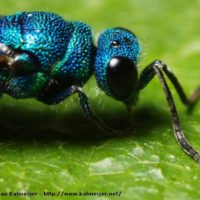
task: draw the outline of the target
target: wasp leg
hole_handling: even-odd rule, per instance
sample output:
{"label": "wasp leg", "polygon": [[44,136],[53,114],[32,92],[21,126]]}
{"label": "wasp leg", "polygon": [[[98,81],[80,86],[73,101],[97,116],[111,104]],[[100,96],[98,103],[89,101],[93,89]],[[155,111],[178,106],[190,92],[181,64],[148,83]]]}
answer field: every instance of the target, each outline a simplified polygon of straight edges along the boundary
{"label": "wasp leg", "polygon": [[3,82],[0,82],[0,99],[2,97],[3,93]]}
{"label": "wasp leg", "polygon": [[172,72],[169,71],[168,68],[163,62],[156,60],[144,69],[141,75],[139,83],[138,89],[142,89],[151,81],[155,74],[156,75],[157,75],[160,81],[162,86],[165,93],[166,99],[168,103],[172,119],[173,128],[175,136],[178,142],[185,152],[189,155],[200,164],[200,155],[189,143],[186,139],[180,125],[179,119],[175,104],[171,93],[164,76],[162,70],[163,70],[172,82],[176,89],[181,99],[184,104],[189,106],[194,104],[199,99],[198,94],[198,89],[196,93],[196,94],[191,97],[193,98],[188,99],[185,94],[180,84]]}
{"label": "wasp leg", "polygon": [[88,98],[81,87],[76,87],[76,92],[78,93],[80,101],[80,104],[82,108],[82,110],[86,118],[93,122],[96,126],[108,135],[123,135],[128,133],[132,131],[132,129],[130,128],[122,130],[116,130],[106,125],[102,120],[97,117],[92,109],[88,100]]}
{"label": "wasp leg", "polygon": [[[46,104],[50,105],[54,105],[59,103],[65,99],[69,96],[76,92],[76,87],[74,86],[72,86],[59,93],[55,95],[55,94],[52,95],[51,93],[45,92],[47,93],[41,92],[40,96],[37,97],[38,100],[41,101]],[[49,91],[49,88],[46,90]],[[52,83],[53,85],[53,82]]]}
{"label": "wasp leg", "polygon": [[41,101],[48,104],[56,104],[62,101],[74,93],[78,93],[80,102],[81,108],[85,117],[89,120],[96,124],[98,128],[99,128],[108,135],[119,135],[126,134],[132,130],[130,129],[120,130],[116,130],[109,127],[101,120],[96,116],[91,107],[89,103],[87,95],[84,92],[81,86],[72,86],[66,89],[59,94],[51,98],[44,98],[39,100]]}
{"label": "wasp leg", "polygon": [[188,106],[189,110],[193,109],[197,102],[200,98],[200,86],[195,90],[189,98],[186,95],[181,85],[175,75],[170,70],[166,64],[159,60],[153,61],[150,65],[145,68],[141,74],[139,82],[139,89],[143,89],[149,82],[154,76],[156,73],[154,69],[153,71],[154,66],[158,66],[158,68],[162,69],[165,73],[174,86],[181,100],[184,105]]}
{"label": "wasp leg", "polygon": [[197,88],[192,94],[189,98],[187,98],[183,90],[183,89],[178,81],[176,77],[169,69],[166,65],[167,64],[161,63],[162,67],[163,65],[163,70],[173,84],[177,91],[183,103],[187,106],[188,106],[190,112],[191,111],[192,111],[194,107],[200,98],[200,87]]}

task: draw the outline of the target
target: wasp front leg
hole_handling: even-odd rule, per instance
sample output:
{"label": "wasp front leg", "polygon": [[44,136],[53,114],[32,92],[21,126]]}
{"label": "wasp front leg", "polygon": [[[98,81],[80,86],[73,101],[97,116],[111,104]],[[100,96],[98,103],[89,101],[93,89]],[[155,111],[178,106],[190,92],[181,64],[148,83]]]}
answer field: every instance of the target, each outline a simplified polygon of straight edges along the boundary
{"label": "wasp front leg", "polygon": [[0,99],[2,97],[3,93],[3,84],[0,80]]}
{"label": "wasp front leg", "polygon": [[152,79],[157,73],[156,72],[155,68],[158,68],[162,70],[167,76],[171,82],[174,86],[183,104],[187,106],[189,109],[194,108],[194,107],[200,98],[200,86],[194,91],[190,97],[187,97],[181,85],[178,80],[174,74],[169,68],[166,64],[159,60],[156,60],[149,65],[142,71],[139,82],[138,87],[139,90],[143,89]]}
{"label": "wasp front leg", "polygon": [[163,88],[169,107],[172,119],[172,122],[175,136],[178,142],[185,152],[188,154],[195,160],[200,164],[200,155],[189,143],[186,139],[180,125],[179,119],[175,104],[170,90],[165,79],[164,75],[162,71],[166,74],[174,86],[180,98],[185,105],[189,107],[194,106],[198,100],[200,95],[199,88],[194,92],[191,98],[187,98],[187,97],[184,92],[183,89],[175,76],[162,61],[156,60],[144,69],[140,77],[138,88],[140,90],[142,89],[152,80],[155,75],[157,75]]}

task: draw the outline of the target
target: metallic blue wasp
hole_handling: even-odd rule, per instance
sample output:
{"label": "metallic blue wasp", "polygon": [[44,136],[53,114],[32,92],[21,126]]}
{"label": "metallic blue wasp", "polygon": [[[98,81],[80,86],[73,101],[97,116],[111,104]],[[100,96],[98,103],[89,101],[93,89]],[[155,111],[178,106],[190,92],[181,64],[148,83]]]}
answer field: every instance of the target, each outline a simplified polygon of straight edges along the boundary
{"label": "metallic blue wasp", "polygon": [[200,97],[200,87],[195,91],[191,98],[187,98],[180,84],[175,76],[162,61],[156,60],[148,65],[139,76],[137,64],[140,56],[141,48],[136,36],[130,31],[121,27],[107,29],[100,35],[97,46],[94,45],[90,27],[87,25],[78,21],[66,21],[61,17],[53,13],[39,12],[22,12],[13,15],[0,18],[0,94],[6,93],[16,99],[23,98],[34,98],[46,104],[56,104],[62,101],[72,94],[76,92],[79,96],[81,107],[85,116],[104,131],[110,134],[119,134],[126,131],[112,129],[95,115],[82,88],[89,78],[94,73],[99,87],[108,95],[115,99],[124,103],[130,113],[132,105],[136,103],[140,91],[157,75],[164,90],[167,101],[170,109],[175,137],[184,150],[200,164],[200,155],[186,140],[181,129],[177,112],[171,93],[165,79],[163,72],[167,76],[174,86],[184,104],[191,109]]}

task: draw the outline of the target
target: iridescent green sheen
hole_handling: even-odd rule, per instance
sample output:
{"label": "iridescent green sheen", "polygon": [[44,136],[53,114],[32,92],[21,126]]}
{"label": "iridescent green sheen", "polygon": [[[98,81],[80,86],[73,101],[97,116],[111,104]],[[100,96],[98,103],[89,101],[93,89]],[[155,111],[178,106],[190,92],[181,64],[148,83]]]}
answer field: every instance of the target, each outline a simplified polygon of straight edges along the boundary
{"label": "iridescent green sheen", "polygon": [[[114,79],[108,77],[108,64],[112,59],[120,56],[124,60],[130,60],[126,63],[134,64],[129,66],[136,66],[141,50],[140,46],[134,34],[126,29],[120,28],[116,28],[108,29],[101,34],[99,38],[97,47],[94,46],[91,29],[88,25],[78,21],[67,21],[55,14],[44,12],[22,12],[7,16],[0,18],[0,89],[2,93],[6,93],[15,98],[35,98],[46,103],[57,103],[61,99],[66,98],[68,93],[66,90],[72,86],[83,86],[94,72],[98,85],[107,94],[120,101],[126,102],[131,100],[138,94],[134,87],[129,87],[130,91],[125,99],[121,99],[115,94],[119,94],[117,85],[123,88],[123,83],[114,85]],[[137,69],[134,68],[135,74],[131,75],[126,84],[137,82]],[[115,92],[113,92],[109,83],[112,83],[112,87],[115,88]],[[126,81],[126,75],[123,75],[124,79],[120,81]],[[125,72],[123,69],[123,63],[121,63],[121,70]],[[115,74],[112,69],[110,74]],[[127,66],[126,69],[133,68]],[[120,76],[117,78],[120,80]]]}
{"label": "iridescent green sheen", "polygon": [[[0,19],[0,42],[10,48],[16,53],[15,62],[18,60],[21,64],[20,69],[16,69],[16,65],[11,65],[12,70],[5,74],[0,65],[0,80],[6,80],[4,84],[3,92],[8,94],[16,98],[22,98],[37,97],[41,92],[43,88],[47,85],[49,80],[55,77],[59,80],[62,79],[64,85],[69,86],[69,78],[70,80],[70,84],[74,84],[83,85],[88,80],[91,75],[92,69],[93,55],[94,47],[90,27],[83,23],[66,21],[61,17],[53,13],[39,12],[24,12],[13,15],[4,17]],[[20,74],[16,72],[20,70]]]}

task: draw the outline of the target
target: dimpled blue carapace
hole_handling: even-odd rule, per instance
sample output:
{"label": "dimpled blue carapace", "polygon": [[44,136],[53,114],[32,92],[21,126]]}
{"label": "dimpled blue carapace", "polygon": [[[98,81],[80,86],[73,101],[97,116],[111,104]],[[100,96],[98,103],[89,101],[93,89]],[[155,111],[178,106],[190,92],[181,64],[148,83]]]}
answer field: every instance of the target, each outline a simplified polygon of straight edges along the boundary
{"label": "dimpled blue carapace", "polygon": [[[21,61],[21,65],[20,70],[24,72],[23,75],[15,75],[16,67],[11,66],[11,71],[7,66],[7,71],[11,73],[4,73],[5,69],[3,71],[0,65],[0,81],[4,82],[3,92],[8,94],[16,98],[25,98],[34,97],[40,99],[40,93],[48,86],[50,81],[56,77],[57,82],[61,80],[62,86],[59,85],[59,89],[53,92],[56,96],[56,92],[61,92],[61,90],[74,84],[82,85],[87,81],[90,76],[92,71],[92,67],[94,47],[91,31],[89,26],[80,22],[67,21],[55,14],[43,12],[23,12],[13,15],[0,18],[0,43],[12,49],[14,55],[15,54],[24,53],[24,55],[17,56],[17,59]],[[32,65],[30,62],[31,59],[35,60],[36,64]],[[32,73],[27,73],[31,70]],[[26,59],[26,53],[28,56]]]}
{"label": "dimpled blue carapace", "polygon": [[48,70],[49,66],[61,60],[65,54],[66,50],[66,46],[67,46],[72,35],[74,28],[72,24],[63,20],[62,18],[56,15],[52,14],[34,12],[30,13],[27,13],[18,13],[15,15],[7,16],[0,19],[0,42],[5,44],[16,49],[28,51],[35,55],[39,61],[41,65],[40,65],[43,70]]}

